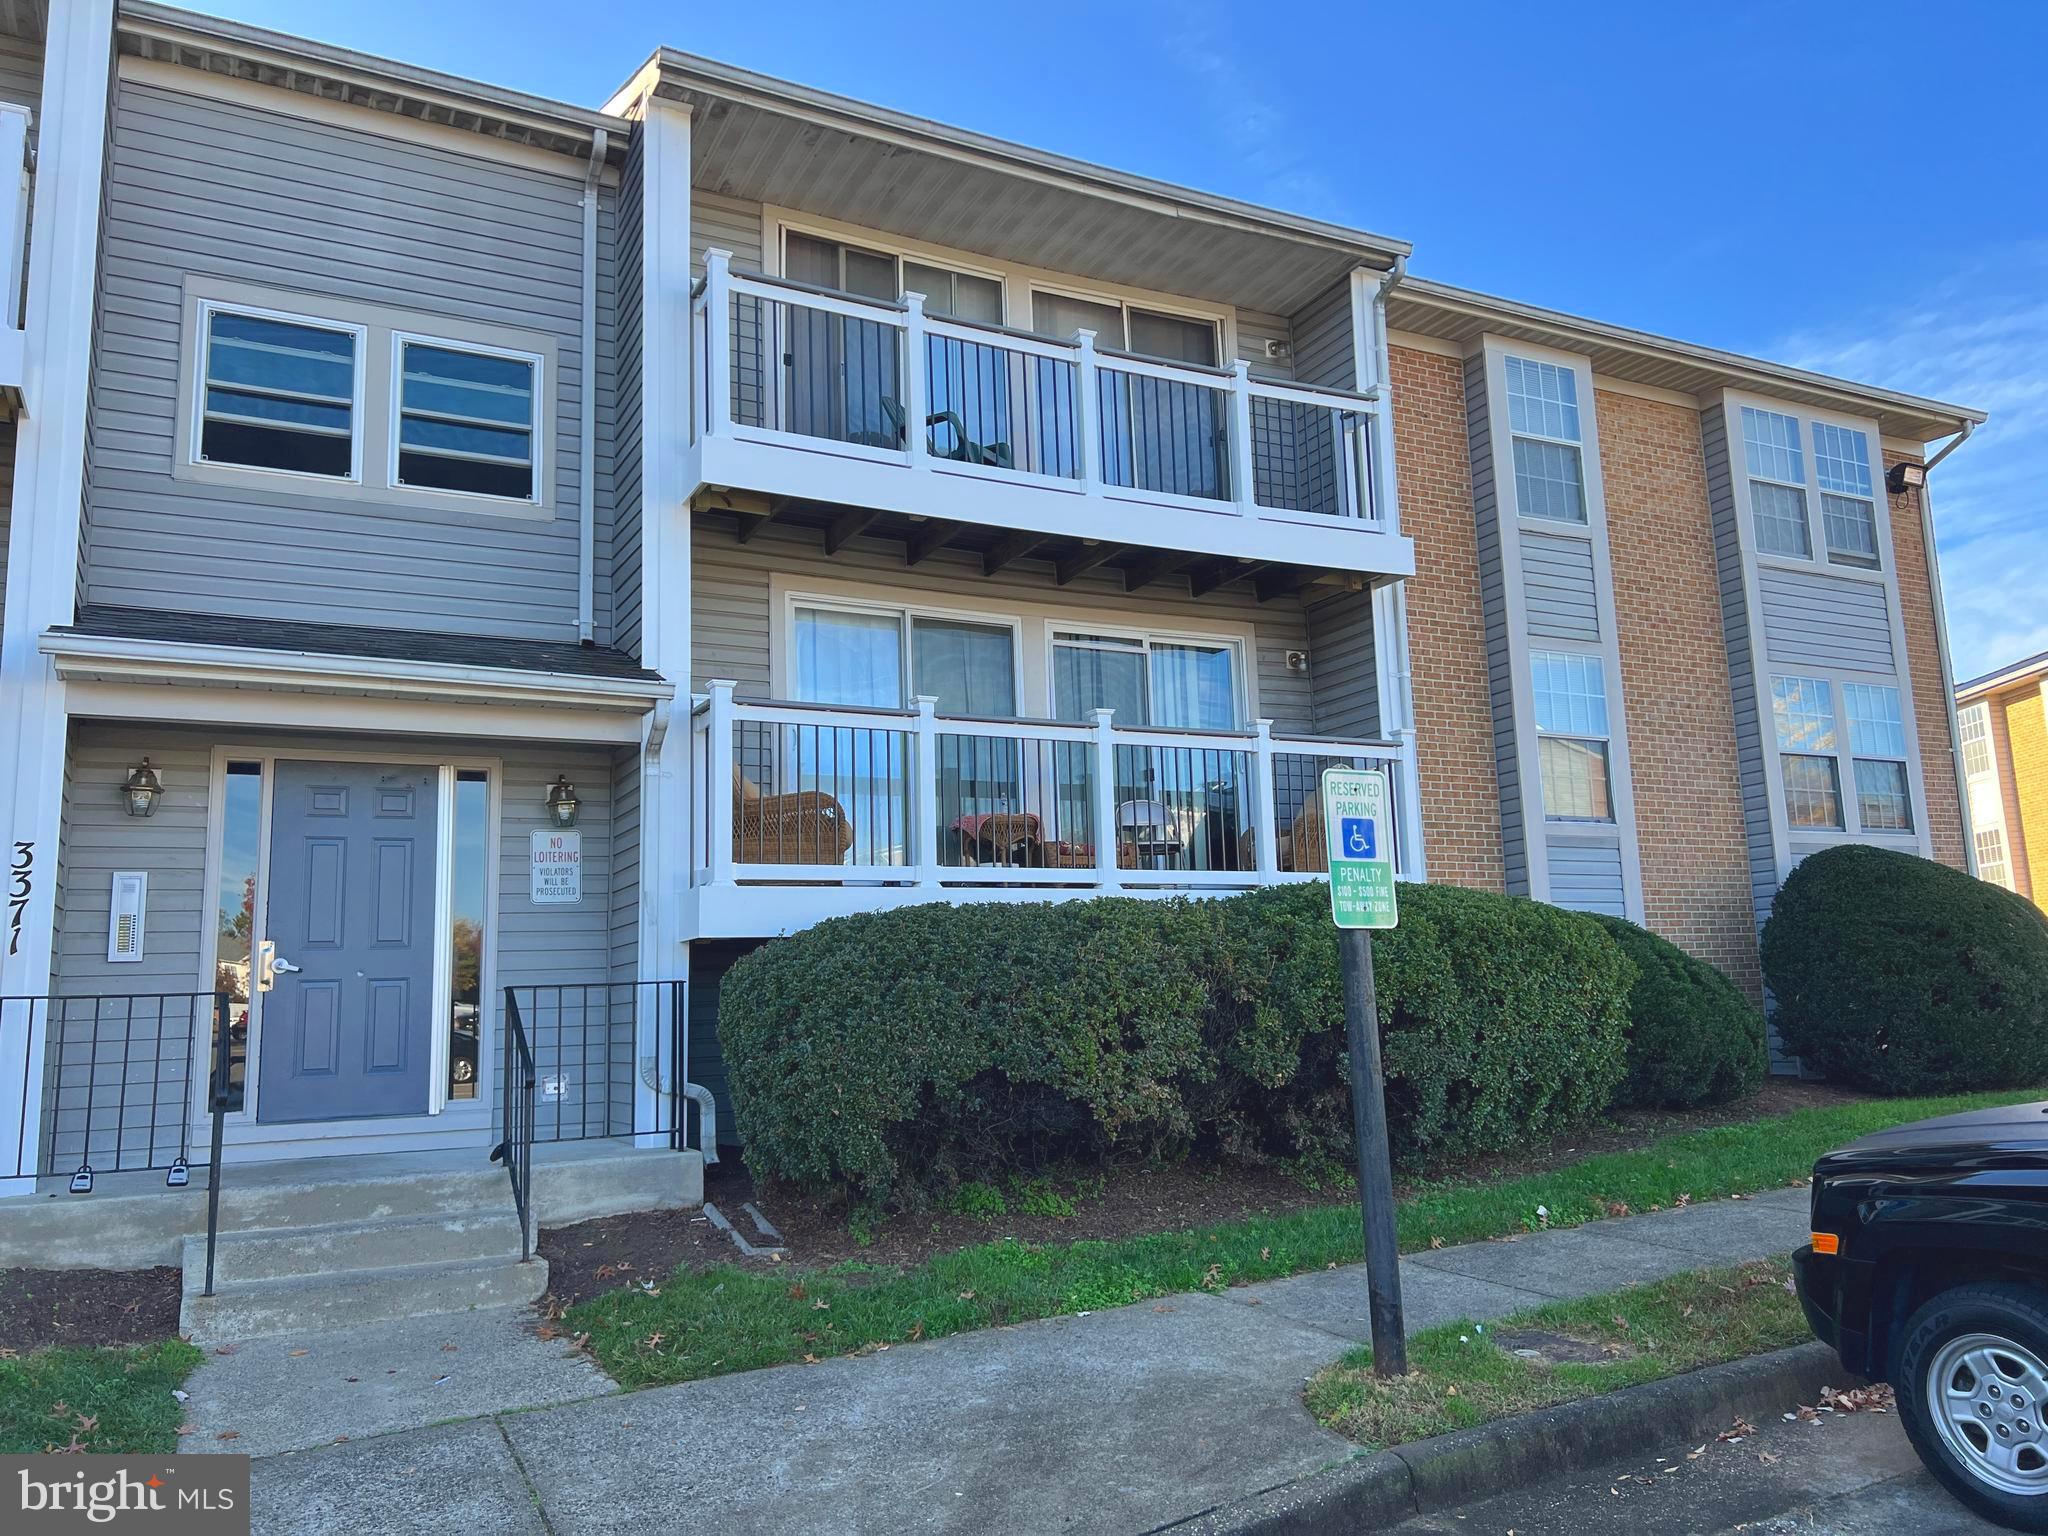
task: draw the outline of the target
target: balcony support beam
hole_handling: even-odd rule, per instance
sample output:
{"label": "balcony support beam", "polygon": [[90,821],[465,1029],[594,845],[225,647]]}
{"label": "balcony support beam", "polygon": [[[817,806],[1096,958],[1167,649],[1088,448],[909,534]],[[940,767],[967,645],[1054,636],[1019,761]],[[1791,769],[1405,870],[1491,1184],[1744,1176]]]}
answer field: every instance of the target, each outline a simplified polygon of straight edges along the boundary
{"label": "balcony support beam", "polygon": [[961,531],[962,524],[942,519],[930,519],[915,529],[905,543],[905,567],[913,567],[928,559],[952,541]]}
{"label": "balcony support beam", "polygon": [[1125,569],[1124,589],[1127,594],[1134,593],[1144,587],[1181,571],[1200,557],[1197,552],[1180,550],[1155,550]]}
{"label": "balcony support beam", "polygon": [[1225,558],[1216,562],[1205,570],[1194,572],[1190,577],[1190,595],[1198,599],[1231,582],[1253,576],[1267,568],[1272,562],[1260,560],[1232,559]]}
{"label": "balcony support beam", "polygon": [[867,530],[883,515],[880,508],[852,507],[840,513],[827,528],[825,539],[825,551],[828,556],[835,555],[852,539]]}
{"label": "balcony support beam", "polygon": [[1125,552],[1127,546],[1111,541],[1085,540],[1080,548],[1058,560],[1055,569],[1056,584],[1063,586]]}
{"label": "balcony support beam", "polygon": [[1018,530],[1005,535],[983,555],[983,571],[985,578],[992,578],[1005,568],[1028,555],[1045,543],[1050,535],[1030,530]]}
{"label": "balcony support beam", "polygon": [[1311,568],[1284,566],[1262,572],[1254,579],[1254,588],[1257,601],[1263,604],[1278,599],[1298,596],[1314,583],[1321,573]]}

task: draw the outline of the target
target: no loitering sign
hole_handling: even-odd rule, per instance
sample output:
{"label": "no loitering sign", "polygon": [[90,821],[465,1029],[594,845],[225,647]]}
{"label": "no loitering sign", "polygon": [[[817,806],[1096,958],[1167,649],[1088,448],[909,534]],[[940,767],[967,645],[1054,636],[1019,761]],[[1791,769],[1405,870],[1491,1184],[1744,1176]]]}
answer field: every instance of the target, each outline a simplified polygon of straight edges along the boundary
{"label": "no loitering sign", "polygon": [[1331,767],[1321,777],[1321,795],[1328,856],[1333,921],[1340,928],[1390,929],[1398,925],[1387,778],[1381,771]]}

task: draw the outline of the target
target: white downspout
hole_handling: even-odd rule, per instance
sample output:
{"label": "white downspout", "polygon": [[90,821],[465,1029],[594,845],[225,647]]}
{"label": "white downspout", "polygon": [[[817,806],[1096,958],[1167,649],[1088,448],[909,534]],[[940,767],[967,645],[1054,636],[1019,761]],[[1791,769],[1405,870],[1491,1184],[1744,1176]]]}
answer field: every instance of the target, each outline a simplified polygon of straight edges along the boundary
{"label": "white downspout", "polygon": [[1967,773],[1963,758],[1948,629],[1931,502],[1931,472],[1973,434],[1976,423],[1965,420],[1959,433],[1923,464],[1923,481],[1920,491],[1920,515],[1937,631],[1940,678],[1949,728],[1952,758],[1961,819],[1966,871],[1975,878],[1979,873],[1968,788]]}
{"label": "white downspout", "polygon": [[598,192],[608,147],[608,132],[602,128],[594,130],[582,198],[582,320],[580,344],[578,605],[578,634],[581,644],[594,645],[594,562],[596,471],[595,441],[597,396],[597,340]]}

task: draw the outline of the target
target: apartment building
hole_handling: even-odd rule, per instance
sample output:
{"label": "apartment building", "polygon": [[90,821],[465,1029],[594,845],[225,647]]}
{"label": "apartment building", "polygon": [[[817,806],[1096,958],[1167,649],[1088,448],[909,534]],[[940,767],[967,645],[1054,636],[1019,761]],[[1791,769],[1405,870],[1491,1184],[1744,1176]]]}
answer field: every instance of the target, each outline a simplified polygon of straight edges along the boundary
{"label": "apartment building", "polygon": [[2044,721],[2044,688],[2048,688],[2048,654],[2044,652],[1960,684],[1955,691],[1960,755],[1967,797],[1976,873],[1979,877],[2028,897],[2040,906],[2048,893],[2036,880],[2031,856],[2037,851],[2048,857],[2048,721]]}
{"label": "apartment building", "polygon": [[696,1169],[731,1134],[716,1043],[718,979],[745,949],[834,915],[910,903],[1200,894],[1318,877],[1317,774],[1333,762],[1388,772],[1399,870],[1643,920],[1757,990],[1755,929],[1795,860],[1843,838],[1963,858],[1938,592],[1920,464],[1982,414],[1450,288],[1410,273],[1407,242],[1146,180],[663,49],[599,110],[568,106],[134,0],[12,6],[0,127],[39,135],[8,518],[1,790],[16,875],[0,995],[0,1192],[79,1174],[269,1171],[303,1158],[508,1159],[526,1223],[535,1146],[596,1142]]}

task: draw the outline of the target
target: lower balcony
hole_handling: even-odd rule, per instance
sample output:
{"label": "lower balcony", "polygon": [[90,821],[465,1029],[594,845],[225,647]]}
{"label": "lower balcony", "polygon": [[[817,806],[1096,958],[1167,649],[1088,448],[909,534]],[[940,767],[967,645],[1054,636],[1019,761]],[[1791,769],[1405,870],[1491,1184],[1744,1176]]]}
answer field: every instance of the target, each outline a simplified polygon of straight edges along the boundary
{"label": "lower balcony", "polygon": [[731,683],[714,682],[694,705],[690,938],[744,938],[792,932],[833,915],[918,902],[1220,893],[1321,876],[1328,869],[1317,784],[1326,767],[1378,768],[1388,774],[1394,797],[1396,871],[1407,871],[1412,746],[1278,734],[1264,720],[1245,732],[1121,727],[1106,709],[1084,723],[939,715],[928,698],[906,711],[735,698]]}

